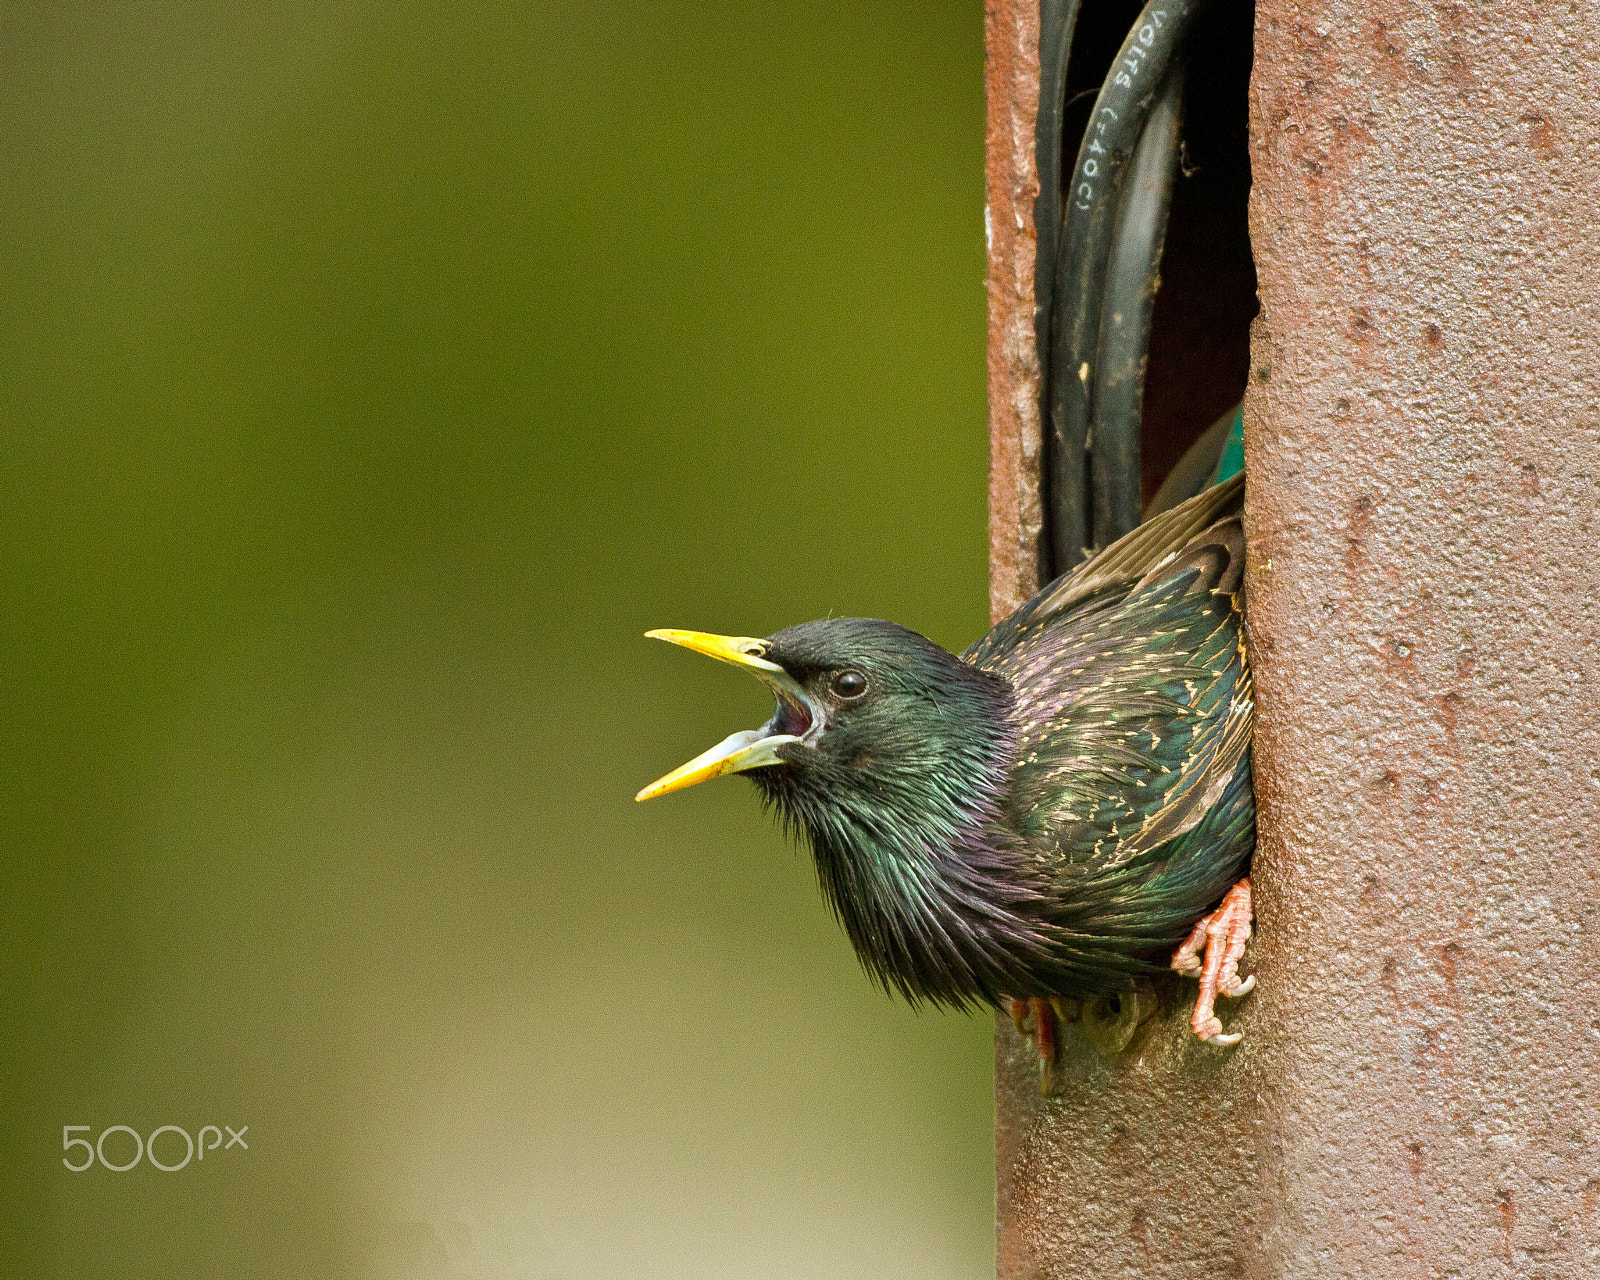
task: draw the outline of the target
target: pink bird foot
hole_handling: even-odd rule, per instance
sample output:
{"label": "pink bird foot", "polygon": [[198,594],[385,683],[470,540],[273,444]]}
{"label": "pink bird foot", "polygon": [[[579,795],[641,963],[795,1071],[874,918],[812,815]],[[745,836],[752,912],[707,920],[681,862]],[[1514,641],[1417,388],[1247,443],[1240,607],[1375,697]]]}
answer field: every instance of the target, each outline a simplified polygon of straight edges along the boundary
{"label": "pink bird foot", "polygon": [[1239,1043],[1243,1034],[1222,1035],[1222,1022],[1214,1015],[1214,1001],[1219,994],[1231,998],[1245,995],[1255,987],[1255,976],[1240,980],[1236,968],[1250,937],[1253,914],[1250,878],[1243,878],[1229,890],[1216,910],[1200,919],[1184,942],[1174,954],[1170,966],[1180,973],[1199,977],[1200,988],[1191,1023],[1194,1034],[1203,1041],[1223,1047]]}
{"label": "pink bird foot", "polygon": [[1057,1053],[1056,1040],[1056,1020],[1051,1001],[1041,998],[1013,999],[1008,1000],[1008,1011],[1020,1036],[1033,1040],[1037,1051],[1040,1089],[1041,1095],[1048,1096],[1051,1091],[1053,1068]]}

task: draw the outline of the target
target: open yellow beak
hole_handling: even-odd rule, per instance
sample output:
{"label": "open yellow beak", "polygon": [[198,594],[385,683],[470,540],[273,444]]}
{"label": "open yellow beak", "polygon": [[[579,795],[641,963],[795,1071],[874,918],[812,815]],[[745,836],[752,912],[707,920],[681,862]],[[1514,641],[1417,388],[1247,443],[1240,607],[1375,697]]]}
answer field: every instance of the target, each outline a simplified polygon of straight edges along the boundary
{"label": "open yellow beak", "polygon": [[[642,801],[682,789],[722,775],[785,763],[776,753],[781,746],[804,741],[799,735],[775,732],[776,716],[760,729],[739,732],[639,791],[635,800]],[[807,726],[820,725],[820,715],[804,689],[780,666],[762,657],[769,647],[767,640],[747,637],[732,637],[673,629],[658,629],[646,633],[647,637],[665,640],[748,670],[772,689],[781,702],[803,711]]]}

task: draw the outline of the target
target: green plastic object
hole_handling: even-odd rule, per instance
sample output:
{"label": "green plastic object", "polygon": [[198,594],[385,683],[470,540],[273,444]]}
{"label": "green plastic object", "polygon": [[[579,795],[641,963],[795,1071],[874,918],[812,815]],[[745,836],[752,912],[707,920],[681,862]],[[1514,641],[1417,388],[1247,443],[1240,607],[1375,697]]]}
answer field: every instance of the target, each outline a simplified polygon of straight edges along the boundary
{"label": "green plastic object", "polygon": [[1243,416],[1241,403],[1234,412],[1233,418],[1211,479],[1210,484],[1215,485],[1242,471],[1244,467],[1243,442]]}

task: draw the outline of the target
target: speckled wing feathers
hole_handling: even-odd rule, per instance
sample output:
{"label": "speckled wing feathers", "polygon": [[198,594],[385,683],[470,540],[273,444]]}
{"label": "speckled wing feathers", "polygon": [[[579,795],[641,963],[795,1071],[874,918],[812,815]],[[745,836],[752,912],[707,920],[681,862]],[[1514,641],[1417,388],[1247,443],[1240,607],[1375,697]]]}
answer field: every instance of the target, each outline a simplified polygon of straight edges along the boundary
{"label": "speckled wing feathers", "polygon": [[[1142,527],[1046,590],[962,656],[980,668],[1008,678],[1016,693],[1017,748],[1011,771],[1007,818],[1054,889],[1056,925],[1102,951],[1120,935],[1130,951],[1179,930],[1185,912],[1196,915],[1210,903],[1177,900],[1224,891],[1250,848],[1248,753],[1253,721],[1253,692],[1242,632],[1243,539],[1239,516],[1242,484],[1236,481],[1215,488]],[[1094,963],[1071,960],[1074,972]]]}
{"label": "speckled wing feathers", "polygon": [[1012,616],[1014,620],[1024,613],[1032,617],[1061,613],[1073,605],[1108,588],[1118,589],[1160,570],[1163,563],[1181,553],[1192,540],[1229,514],[1237,514],[1242,504],[1244,477],[1242,473],[1151,519],[1050,584]]}

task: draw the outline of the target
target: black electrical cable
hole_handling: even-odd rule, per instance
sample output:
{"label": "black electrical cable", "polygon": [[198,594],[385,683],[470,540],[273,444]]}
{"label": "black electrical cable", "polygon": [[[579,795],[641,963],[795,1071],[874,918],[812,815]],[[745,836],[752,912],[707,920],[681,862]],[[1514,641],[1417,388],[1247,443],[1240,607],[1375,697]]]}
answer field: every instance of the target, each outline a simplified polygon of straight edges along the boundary
{"label": "black electrical cable", "polygon": [[1175,63],[1163,81],[1125,177],[1106,276],[1091,401],[1092,533],[1094,546],[1103,547],[1135,528],[1142,519],[1141,437],[1145,374],[1159,271],[1177,168],[1185,69]]}
{"label": "black electrical cable", "polygon": [[1129,32],[1097,97],[1079,152],[1071,183],[1064,193],[1063,227],[1051,300],[1054,313],[1045,381],[1047,387],[1050,575],[1064,573],[1082,559],[1091,534],[1086,509],[1086,463],[1093,361],[1097,361],[1103,289],[1123,173],[1141,136],[1156,93],[1204,0],[1150,0]]}
{"label": "black electrical cable", "polygon": [[1082,0],[1040,0],[1040,88],[1035,150],[1039,192],[1034,208],[1036,239],[1035,298],[1035,330],[1042,377],[1048,363],[1053,289],[1061,223],[1063,148],[1063,123],[1067,66]]}

